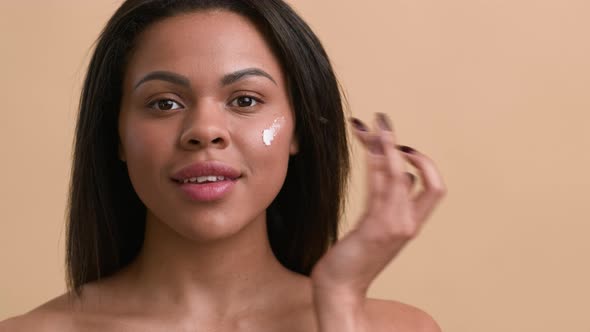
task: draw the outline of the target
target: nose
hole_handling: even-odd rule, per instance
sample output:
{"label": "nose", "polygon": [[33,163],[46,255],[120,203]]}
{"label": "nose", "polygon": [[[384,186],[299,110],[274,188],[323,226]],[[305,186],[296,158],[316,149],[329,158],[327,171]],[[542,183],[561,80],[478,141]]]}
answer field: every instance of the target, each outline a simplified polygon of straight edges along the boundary
{"label": "nose", "polygon": [[230,141],[226,120],[226,115],[223,109],[213,103],[203,104],[187,111],[183,124],[183,129],[180,138],[180,145],[185,149],[193,149],[213,148],[224,149],[229,145]]}

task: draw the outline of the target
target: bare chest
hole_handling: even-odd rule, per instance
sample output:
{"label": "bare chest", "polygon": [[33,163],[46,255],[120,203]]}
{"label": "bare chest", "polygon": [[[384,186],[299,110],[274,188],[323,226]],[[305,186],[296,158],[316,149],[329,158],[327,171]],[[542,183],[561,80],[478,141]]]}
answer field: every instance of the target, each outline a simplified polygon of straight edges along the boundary
{"label": "bare chest", "polygon": [[179,332],[316,332],[316,326],[315,317],[311,311],[271,317],[252,317],[234,320],[222,321],[214,323],[204,322],[177,321],[169,319],[160,318],[108,317],[73,317],[71,321],[67,322],[62,321],[65,325],[56,330],[67,332],[73,331],[104,332],[108,331],[127,332],[137,331],[146,332],[168,332],[172,331]]}

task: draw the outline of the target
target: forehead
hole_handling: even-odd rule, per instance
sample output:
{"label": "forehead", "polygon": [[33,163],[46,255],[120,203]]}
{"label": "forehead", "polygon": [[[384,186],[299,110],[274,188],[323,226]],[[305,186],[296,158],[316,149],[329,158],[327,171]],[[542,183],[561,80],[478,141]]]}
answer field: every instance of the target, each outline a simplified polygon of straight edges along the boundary
{"label": "forehead", "polygon": [[207,10],[167,18],[150,26],[138,36],[135,49],[130,58],[127,68],[125,77],[126,85],[130,84],[141,75],[153,70],[169,70],[186,75],[190,78],[217,79],[225,74],[246,68],[257,67],[267,71],[282,83],[283,79],[279,63],[262,34],[250,20],[238,14],[223,10]]}

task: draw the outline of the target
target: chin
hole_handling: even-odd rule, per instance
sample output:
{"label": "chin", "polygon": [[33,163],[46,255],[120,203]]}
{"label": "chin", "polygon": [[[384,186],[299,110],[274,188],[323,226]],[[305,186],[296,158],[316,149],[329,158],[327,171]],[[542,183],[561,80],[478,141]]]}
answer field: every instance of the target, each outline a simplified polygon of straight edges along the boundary
{"label": "chin", "polygon": [[252,217],[244,215],[235,215],[223,210],[202,211],[202,210],[191,213],[188,212],[181,215],[175,214],[169,215],[159,220],[153,220],[164,224],[168,228],[179,235],[191,241],[200,242],[208,242],[220,240],[231,237],[250,226],[254,223],[261,219],[254,216]]}

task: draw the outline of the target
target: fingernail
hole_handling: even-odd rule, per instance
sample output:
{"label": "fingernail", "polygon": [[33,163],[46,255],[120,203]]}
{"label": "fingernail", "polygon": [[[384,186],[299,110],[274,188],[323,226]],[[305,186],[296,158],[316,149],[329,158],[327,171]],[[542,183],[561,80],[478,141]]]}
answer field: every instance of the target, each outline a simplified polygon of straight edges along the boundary
{"label": "fingernail", "polygon": [[406,153],[415,153],[416,151],[416,150],[408,146],[402,145],[398,145],[397,148],[402,151]]}
{"label": "fingernail", "polygon": [[388,116],[386,114],[378,112],[377,114],[378,122],[380,126],[383,130],[392,131],[392,126]]}
{"label": "fingernail", "polygon": [[368,129],[366,125],[361,121],[359,119],[352,117],[351,116],[350,120],[353,125],[357,130],[364,131],[368,131]]}

